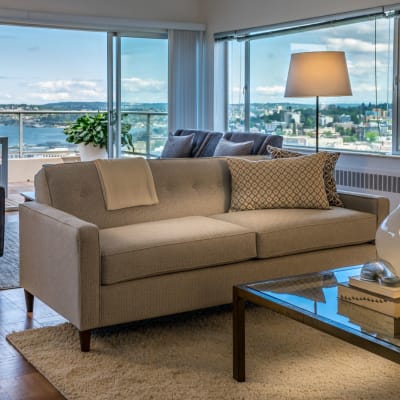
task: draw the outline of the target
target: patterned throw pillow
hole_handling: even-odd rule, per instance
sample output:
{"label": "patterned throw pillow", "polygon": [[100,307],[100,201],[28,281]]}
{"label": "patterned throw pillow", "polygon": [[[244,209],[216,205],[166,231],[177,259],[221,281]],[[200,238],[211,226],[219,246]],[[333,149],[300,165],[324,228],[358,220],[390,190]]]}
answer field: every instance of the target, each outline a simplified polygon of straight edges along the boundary
{"label": "patterned throw pillow", "polygon": [[231,158],[227,160],[232,179],[231,211],[249,210],[271,208],[312,208],[325,209],[329,208],[323,176],[323,169],[326,159],[326,153],[318,153],[314,155],[292,158],[253,161],[237,158]]}
{"label": "patterned throw pillow", "polygon": [[[344,205],[337,192],[336,185],[335,175],[334,175],[336,163],[340,156],[340,153],[336,152],[334,153],[322,152],[328,155],[324,166],[324,177],[326,193],[328,198],[329,203],[331,206],[344,207]],[[304,156],[304,154],[270,146],[267,147],[267,148],[273,159],[284,158]]]}

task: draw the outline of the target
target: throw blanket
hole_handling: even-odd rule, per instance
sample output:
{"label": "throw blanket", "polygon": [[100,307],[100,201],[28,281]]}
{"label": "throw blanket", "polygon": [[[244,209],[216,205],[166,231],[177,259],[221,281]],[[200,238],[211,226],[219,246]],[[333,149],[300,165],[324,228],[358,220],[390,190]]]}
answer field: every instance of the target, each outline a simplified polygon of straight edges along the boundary
{"label": "throw blanket", "polygon": [[114,210],[142,205],[149,205],[158,203],[158,198],[156,192],[152,174],[149,166],[147,162],[144,158],[129,158],[125,159],[119,159],[103,160],[99,159],[94,161],[97,169],[101,184],[107,210]]}

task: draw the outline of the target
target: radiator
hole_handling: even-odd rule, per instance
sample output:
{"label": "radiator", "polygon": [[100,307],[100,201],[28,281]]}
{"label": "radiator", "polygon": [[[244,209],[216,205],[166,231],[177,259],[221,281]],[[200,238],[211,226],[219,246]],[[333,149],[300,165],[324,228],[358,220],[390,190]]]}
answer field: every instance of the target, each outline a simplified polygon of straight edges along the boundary
{"label": "radiator", "polygon": [[335,176],[337,185],[346,188],[352,188],[363,189],[367,191],[393,193],[400,194],[400,176],[397,176],[389,174],[375,173],[363,171],[349,170],[336,169]]}

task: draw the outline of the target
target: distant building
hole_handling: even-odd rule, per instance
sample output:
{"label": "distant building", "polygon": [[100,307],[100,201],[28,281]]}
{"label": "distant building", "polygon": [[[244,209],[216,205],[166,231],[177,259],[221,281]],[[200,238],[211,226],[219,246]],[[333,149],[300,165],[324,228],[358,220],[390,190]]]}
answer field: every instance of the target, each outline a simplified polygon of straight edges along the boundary
{"label": "distant building", "polygon": [[352,116],[345,114],[343,114],[339,116],[339,122],[341,123],[345,123],[352,122],[351,117]]}
{"label": "distant building", "polygon": [[322,115],[320,115],[319,119],[319,123],[321,126],[325,126],[331,123],[333,123],[334,119],[332,116]]}
{"label": "distant building", "polygon": [[299,124],[301,119],[301,114],[300,112],[286,111],[284,114],[284,119],[285,123],[287,126],[293,122],[294,122],[297,124]]}

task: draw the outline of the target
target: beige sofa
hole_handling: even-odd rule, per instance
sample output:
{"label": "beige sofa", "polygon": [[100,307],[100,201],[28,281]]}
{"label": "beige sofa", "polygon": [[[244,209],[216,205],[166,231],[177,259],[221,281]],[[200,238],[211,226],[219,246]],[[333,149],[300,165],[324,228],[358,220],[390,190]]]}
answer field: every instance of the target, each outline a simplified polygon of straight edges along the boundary
{"label": "beige sofa", "polygon": [[361,263],[376,258],[374,242],[376,226],[388,214],[388,200],[381,197],[341,193],[346,208],[333,207],[329,210],[281,209],[229,212],[230,200],[230,175],[226,160],[222,158],[206,159],[174,159],[149,161],[159,200],[157,205],[134,207],[112,211],[106,210],[97,170],[93,162],[74,163],[45,166],[35,177],[36,201],[20,205],[20,285],[25,289],[28,311],[32,311],[34,295],[38,297],[77,327],[80,333],[82,351],[90,350],[90,329],[223,304],[231,302],[232,285],[241,283],[315,271],[341,266]]}

